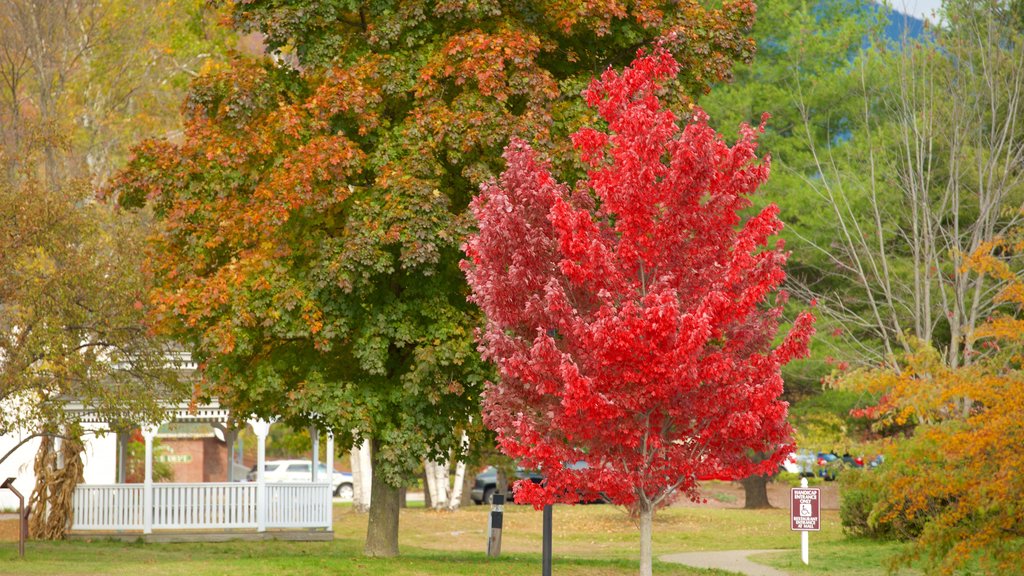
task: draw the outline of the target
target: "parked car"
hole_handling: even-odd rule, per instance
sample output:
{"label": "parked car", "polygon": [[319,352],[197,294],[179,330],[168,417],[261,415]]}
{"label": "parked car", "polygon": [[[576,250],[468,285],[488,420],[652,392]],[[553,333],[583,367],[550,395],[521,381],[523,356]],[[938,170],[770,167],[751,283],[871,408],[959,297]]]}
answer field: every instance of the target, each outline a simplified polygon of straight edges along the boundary
{"label": "parked car", "polygon": [[838,468],[841,468],[843,462],[839,456],[833,453],[818,453],[817,466],[818,464],[818,476],[828,481],[832,481],[837,478]]}
{"label": "parked car", "polygon": [[[492,504],[493,496],[497,491],[497,471],[495,467],[489,466],[475,477],[474,485],[470,493],[471,499],[477,504]],[[544,476],[539,472],[525,470],[517,467],[513,478],[508,478],[507,498],[506,502],[514,503],[512,485],[516,480],[528,479],[533,482],[539,484],[544,480]],[[588,466],[587,462],[581,460],[577,462],[564,464],[567,469],[580,470]],[[604,503],[608,500],[602,495],[592,500],[580,500],[583,504],[596,503]]]}
{"label": "parked car", "polygon": [[836,479],[838,470],[844,463],[838,455],[828,452],[820,452],[802,451],[798,453],[791,453],[782,466],[786,471],[796,473],[803,477],[811,478],[817,476],[829,481]]}
{"label": "parked car", "polygon": [[[497,491],[497,469],[493,466],[489,466],[476,475],[473,488],[471,489],[470,496],[474,503],[479,504],[493,504],[493,496]],[[515,480],[524,479],[528,479],[535,483],[539,483],[543,480],[543,476],[538,472],[533,472],[525,470],[521,468],[517,468],[513,476],[507,480],[509,482],[506,493],[510,502],[512,502],[512,484]]]}
{"label": "parked car", "polygon": [[845,466],[856,468],[863,468],[865,464],[863,457],[854,457],[848,453],[844,453],[841,458]]}
{"label": "parked car", "polygon": [[794,452],[789,454],[779,465],[782,471],[798,474],[802,474],[804,468],[801,460],[798,454]]}
{"label": "parked car", "polygon": [[[311,460],[273,460],[264,462],[264,476],[267,482],[310,482],[312,478],[312,471]],[[334,495],[344,499],[351,499],[353,495],[353,480],[351,474],[334,470],[331,482]],[[257,471],[255,464],[247,474],[246,479],[251,482],[256,481]],[[325,478],[327,474],[326,464],[321,462],[318,466],[318,478]]]}

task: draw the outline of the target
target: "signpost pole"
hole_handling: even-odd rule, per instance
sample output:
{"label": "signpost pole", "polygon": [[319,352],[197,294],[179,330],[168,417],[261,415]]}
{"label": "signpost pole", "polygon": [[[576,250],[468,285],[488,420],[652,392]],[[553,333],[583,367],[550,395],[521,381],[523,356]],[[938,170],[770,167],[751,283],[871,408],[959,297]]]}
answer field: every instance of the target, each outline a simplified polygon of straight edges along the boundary
{"label": "signpost pole", "polygon": [[[802,530],[801,534],[802,560],[805,565],[809,565],[809,535],[807,530]],[[806,478],[801,478],[801,488],[808,488],[808,482]]]}
{"label": "signpost pole", "polygon": [[552,572],[552,543],[553,509],[551,503],[544,506],[543,510],[542,563],[542,576],[551,576]]}
{"label": "signpost pole", "polygon": [[801,478],[801,488],[792,488],[791,519],[791,530],[801,531],[801,557],[804,564],[809,565],[809,536],[807,532],[820,530],[820,490],[816,488],[808,488],[808,482],[806,478]]}

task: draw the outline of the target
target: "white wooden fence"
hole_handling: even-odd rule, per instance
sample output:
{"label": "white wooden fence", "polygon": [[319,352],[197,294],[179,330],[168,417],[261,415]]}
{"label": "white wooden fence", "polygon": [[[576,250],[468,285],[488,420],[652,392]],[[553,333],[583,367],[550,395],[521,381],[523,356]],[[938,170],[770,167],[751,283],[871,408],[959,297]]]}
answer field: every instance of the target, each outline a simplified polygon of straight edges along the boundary
{"label": "white wooden fence", "polygon": [[[147,534],[154,530],[205,530],[251,528],[261,532],[267,528],[325,528],[330,530],[332,526],[332,493],[330,483],[271,483],[236,482],[232,483],[164,483],[142,484],[79,485],[74,492],[72,531],[105,530],[142,531]],[[151,514],[146,514],[146,501],[152,501]]]}

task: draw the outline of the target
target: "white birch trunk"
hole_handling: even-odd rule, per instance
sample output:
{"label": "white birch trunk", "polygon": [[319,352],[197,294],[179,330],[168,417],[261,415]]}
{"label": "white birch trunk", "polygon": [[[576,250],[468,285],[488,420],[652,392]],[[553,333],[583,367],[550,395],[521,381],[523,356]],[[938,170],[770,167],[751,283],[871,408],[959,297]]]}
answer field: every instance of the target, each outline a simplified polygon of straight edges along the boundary
{"label": "white birch trunk", "polygon": [[[448,510],[455,510],[460,507],[462,499],[466,467],[465,460],[459,460],[456,464],[454,485],[449,503]],[[462,453],[464,454],[468,451],[469,439],[467,434],[463,430],[460,441],[463,448]]]}
{"label": "white birch trunk", "polygon": [[369,510],[371,493],[372,471],[371,455],[368,443],[364,440],[363,444],[354,444],[350,453],[353,483],[353,508],[359,512],[365,512]]}
{"label": "white birch trunk", "polygon": [[456,463],[456,467],[454,479],[454,484],[448,506],[449,510],[455,510],[459,508],[462,500],[463,488],[466,466],[465,462],[461,460]]}
{"label": "white birch trunk", "polygon": [[450,459],[446,459],[438,463],[436,468],[437,478],[438,492],[441,497],[436,506],[438,510],[443,510],[448,508],[451,491],[450,482]]}
{"label": "white birch trunk", "polygon": [[426,476],[428,485],[427,488],[430,491],[432,507],[436,510],[442,510],[448,508],[449,480],[448,464],[447,461],[426,461],[425,466]]}
{"label": "white birch trunk", "polygon": [[372,504],[371,499],[371,490],[373,475],[372,452],[369,441],[364,441],[359,452],[361,477],[364,488],[361,495],[361,506],[363,510],[368,510]]}
{"label": "white birch trunk", "polygon": [[436,508],[437,504],[436,496],[437,496],[435,465],[436,464],[432,461],[428,459],[423,461],[425,474],[424,475],[426,484],[424,487],[425,492],[429,495],[429,499],[432,507]]}
{"label": "white birch trunk", "polygon": [[[353,508],[358,512],[365,512],[362,508],[362,493],[364,489],[362,480],[361,467],[360,449],[358,444],[354,444],[351,449],[350,454],[350,462],[352,473],[353,495]],[[370,489],[367,485],[366,490]]]}

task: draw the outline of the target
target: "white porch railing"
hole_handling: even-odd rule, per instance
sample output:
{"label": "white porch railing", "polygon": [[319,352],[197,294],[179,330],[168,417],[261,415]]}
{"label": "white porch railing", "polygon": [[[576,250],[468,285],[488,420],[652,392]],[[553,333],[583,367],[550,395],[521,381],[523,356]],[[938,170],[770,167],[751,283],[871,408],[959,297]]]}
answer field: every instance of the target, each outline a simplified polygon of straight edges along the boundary
{"label": "white porch railing", "polygon": [[267,526],[271,528],[292,528],[330,525],[332,496],[330,484],[290,483],[266,483],[268,505]]}
{"label": "white porch railing", "polygon": [[76,487],[73,497],[73,530],[141,530],[144,524],[143,517],[143,484],[121,484],[119,485],[80,485]]}
{"label": "white porch railing", "polygon": [[[76,488],[73,500],[73,531],[102,530],[142,530],[147,533],[153,529],[168,530],[203,530],[249,528],[259,530],[260,518],[258,483],[237,482],[233,483],[150,483],[152,491],[152,526],[146,526],[145,499],[147,484],[81,485]],[[288,484],[266,483],[265,528],[332,528],[332,496],[330,483],[300,483]]]}
{"label": "white porch railing", "polygon": [[153,484],[154,513],[153,518],[153,529],[188,529],[247,528],[256,526],[256,485],[248,483],[177,483],[173,484]]}

